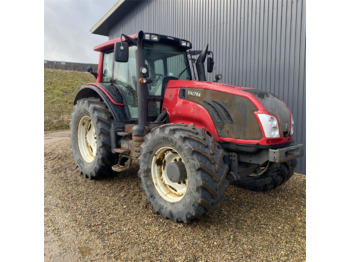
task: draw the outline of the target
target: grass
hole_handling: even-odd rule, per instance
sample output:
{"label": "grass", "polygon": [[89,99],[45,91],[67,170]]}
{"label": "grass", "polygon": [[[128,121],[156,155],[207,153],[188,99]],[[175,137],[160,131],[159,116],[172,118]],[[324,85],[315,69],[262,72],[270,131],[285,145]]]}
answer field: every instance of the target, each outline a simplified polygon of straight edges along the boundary
{"label": "grass", "polygon": [[73,102],[75,97],[81,86],[87,83],[95,82],[97,80],[92,75],[86,72],[60,70],[54,69],[44,69],[44,130],[47,131],[69,129],[70,115],[73,109]]}

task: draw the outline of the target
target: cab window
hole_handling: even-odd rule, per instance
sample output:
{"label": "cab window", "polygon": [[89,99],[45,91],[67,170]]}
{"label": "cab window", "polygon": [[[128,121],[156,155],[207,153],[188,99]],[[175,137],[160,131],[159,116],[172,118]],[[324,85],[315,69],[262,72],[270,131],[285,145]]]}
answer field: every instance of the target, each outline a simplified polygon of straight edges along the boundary
{"label": "cab window", "polygon": [[105,83],[110,83],[111,79],[112,81],[113,65],[113,54],[112,49],[111,51],[104,53],[103,61],[102,78],[102,82]]}

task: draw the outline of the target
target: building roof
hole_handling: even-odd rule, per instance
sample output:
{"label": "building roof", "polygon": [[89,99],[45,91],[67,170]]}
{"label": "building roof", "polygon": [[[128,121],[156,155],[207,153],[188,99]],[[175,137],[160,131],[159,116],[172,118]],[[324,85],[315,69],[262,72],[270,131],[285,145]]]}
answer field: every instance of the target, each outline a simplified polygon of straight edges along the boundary
{"label": "building roof", "polygon": [[129,11],[133,9],[136,5],[140,3],[140,1],[130,0],[118,0],[112,7],[94,26],[90,29],[91,33],[99,35],[108,36],[109,36],[109,32],[112,27],[120,20],[126,15],[127,15]]}

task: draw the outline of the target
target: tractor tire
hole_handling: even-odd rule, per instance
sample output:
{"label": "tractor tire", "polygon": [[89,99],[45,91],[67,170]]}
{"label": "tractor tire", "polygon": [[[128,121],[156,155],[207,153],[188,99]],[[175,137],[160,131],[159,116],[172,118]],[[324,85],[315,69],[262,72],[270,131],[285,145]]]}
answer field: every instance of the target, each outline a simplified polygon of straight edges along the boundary
{"label": "tractor tire", "polygon": [[[224,163],[224,151],[214,138],[207,134],[206,130],[196,128],[193,124],[189,125],[177,124],[167,124],[156,128],[145,136],[145,141],[141,147],[141,155],[139,159],[140,169],[138,173],[142,181],[142,187],[146,194],[147,202],[152,204],[154,213],[158,213],[165,219],[169,219],[176,223],[182,222],[186,223],[202,217],[215,210],[225,197],[224,193],[228,183],[226,176],[229,169],[228,165]],[[174,168],[181,171],[174,171]]]}
{"label": "tractor tire", "polygon": [[266,191],[277,187],[283,184],[289,180],[292,176],[294,172],[294,169],[296,165],[296,160],[292,160],[285,163],[278,164],[276,163],[271,163],[267,170],[261,175],[257,176],[248,176],[241,179],[233,182],[235,186],[254,191]]}
{"label": "tractor tire", "polygon": [[92,179],[99,178],[112,174],[111,168],[115,162],[115,157],[111,151],[110,136],[110,132],[112,116],[105,103],[98,99],[90,97],[78,100],[71,115],[72,119],[70,123],[71,133],[71,145],[75,162],[81,174],[86,178]]}

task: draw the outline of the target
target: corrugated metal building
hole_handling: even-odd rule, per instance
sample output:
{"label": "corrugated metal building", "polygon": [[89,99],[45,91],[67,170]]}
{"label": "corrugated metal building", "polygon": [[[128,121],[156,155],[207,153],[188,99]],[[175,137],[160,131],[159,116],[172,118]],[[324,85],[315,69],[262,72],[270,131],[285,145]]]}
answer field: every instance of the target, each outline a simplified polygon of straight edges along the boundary
{"label": "corrugated metal building", "polygon": [[[247,86],[273,93],[287,103],[291,109],[296,124],[295,137],[296,143],[303,143],[306,147],[306,136],[305,61],[306,34],[305,17],[305,0],[146,0],[142,1],[128,0],[119,0],[98,22],[91,30],[94,34],[105,35],[111,39],[119,36],[123,33],[128,34],[136,33],[140,30],[178,37],[191,41],[194,49],[203,49],[208,42],[209,48],[214,52],[215,64],[214,73],[209,75],[208,79],[212,80],[216,73],[222,73],[223,77],[222,82],[242,86]],[[306,174],[306,156],[299,160],[297,171]]]}

